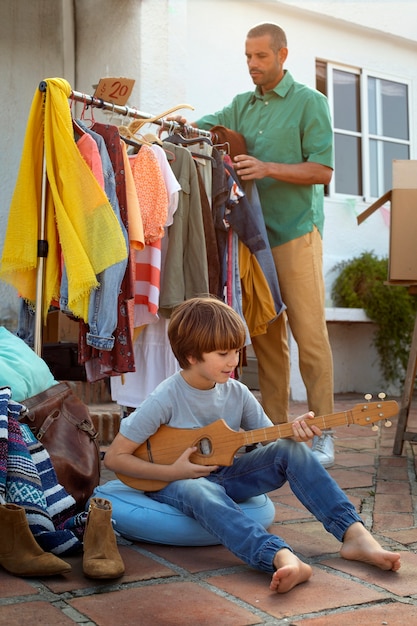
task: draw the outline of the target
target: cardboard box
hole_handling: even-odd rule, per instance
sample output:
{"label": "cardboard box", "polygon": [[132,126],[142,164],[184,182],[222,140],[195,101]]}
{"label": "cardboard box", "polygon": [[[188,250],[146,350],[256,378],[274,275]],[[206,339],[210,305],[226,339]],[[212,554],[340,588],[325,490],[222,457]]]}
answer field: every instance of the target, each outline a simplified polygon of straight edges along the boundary
{"label": "cardboard box", "polygon": [[57,343],[61,342],[66,343],[74,343],[78,344],[79,332],[79,322],[73,320],[59,310],[48,313],[46,325],[43,328],[43,343]]}
{"label": "cardboard box", "polygon": [[376,210],[388,201],[391,202],[388,282],[395,284],[401,284],[408,285],[417,284],[417,160],[393,160],[393,188],[382,196],[357,217],[359,225]]}

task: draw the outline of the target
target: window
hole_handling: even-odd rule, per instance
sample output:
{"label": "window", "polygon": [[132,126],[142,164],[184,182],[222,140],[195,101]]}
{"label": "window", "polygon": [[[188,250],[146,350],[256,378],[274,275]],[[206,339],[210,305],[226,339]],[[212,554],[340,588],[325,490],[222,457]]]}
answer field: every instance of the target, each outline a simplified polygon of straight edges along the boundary
{"label": "window", "polygon": [[334,125],[335,169],[330,189],[331,193],[352,195],[366,197],[378,197],[392,187],[392,159],[410,159],[408,84],[404,82],[373,76],[362,70],[340,67],[321,61],[316,61],[316,88],[328,97]]}

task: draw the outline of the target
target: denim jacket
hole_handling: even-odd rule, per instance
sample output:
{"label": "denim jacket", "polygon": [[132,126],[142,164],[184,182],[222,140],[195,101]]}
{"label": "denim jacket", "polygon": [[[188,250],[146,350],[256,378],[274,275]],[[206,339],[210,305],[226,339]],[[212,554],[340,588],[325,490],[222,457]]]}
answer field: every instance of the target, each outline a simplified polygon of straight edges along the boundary
{"label": "denim jacket", "polygon": [[269,244],[257,188],[253,181],[246,182],[244,190],[232,165],[225,163],[226,170],[229,174],[229,188],[233,182],[237,182],[240,187],[240,194],[234,200],[230,195],[221,215],[220,211],[215,219],[219,242],[220,235],[220,245],[226,246],[227,234],[226,228],[222,239],[221,229],[226,227],[221,225],[227,223],[236,232],[240,239],[256,257],[268,283],[278,315],[286,308],[282,300],[278,279],[272,254]]}

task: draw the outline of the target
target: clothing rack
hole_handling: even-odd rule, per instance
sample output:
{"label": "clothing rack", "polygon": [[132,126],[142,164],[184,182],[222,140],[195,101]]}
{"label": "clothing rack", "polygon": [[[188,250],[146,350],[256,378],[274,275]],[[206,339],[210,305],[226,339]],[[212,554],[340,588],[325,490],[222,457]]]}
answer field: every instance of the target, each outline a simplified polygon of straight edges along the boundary
{"label": "clothing rack", "polygon": [[[109,102],[97,97],[72,90],[69,98],[75,101],[81,102],[87,105],[102,109],[107,110],[129,117],[137,119],[150,120],[164,129],[173,133],[183,131],[187,134],[207,137],[211,139],[211,132],[189,125],[163,119],[155,119],[155,116],[140,111],[133,107],[119,105]],[[42,81],[39,85],[40,92],[46,91],[47,87],[46,81]]]}
{"label": "clothing rack", "polygon": [[[211,132],[174,121],[168,121],[162,117],[158,118],[147,113],[142,112],[135,108],[109,102],[95,96],[72,90],[69,99],[73,101],[77,101],[89,106],[106,110],[136,119],[148,120],[152,123],[160,126],[171,133],[184,133],[190,136],[199,136],[206,137],[211,139]],[[34,331],[34,350],[40,357],[42,353],[42,300],[44,281],[44,270],[45,260],[48,254],[48,243],[45,238],[46,185],[47,181],[45,155],[43,161],[41,196],[41,205],[38,246],[37,245],[38,264],[37,269],[36,292],[35,326]],[[41,81],[38,88],[42,92],[47,91],[47,81]],[[192,108],[188,105],[185,106]]]}

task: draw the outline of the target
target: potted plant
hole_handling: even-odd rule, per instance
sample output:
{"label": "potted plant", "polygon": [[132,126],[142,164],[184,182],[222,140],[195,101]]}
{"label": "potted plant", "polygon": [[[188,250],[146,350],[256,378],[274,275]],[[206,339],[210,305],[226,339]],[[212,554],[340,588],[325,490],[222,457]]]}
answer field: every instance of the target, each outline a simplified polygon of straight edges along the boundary
{"label": "potted plant", "polygon": [[360,256],[338,263],[333,270],[340,271],[332,286],[332,297],[335,307],[362,308],[370,319],[376,323],[377,327],[373,340],[380,359],[381,371],[387,383],[397,383],[403,380],[407,366],[411,341],[417,310],[417,297],[411,294],[407,286],[387,284],[388,268],[388,257],[379,258],[372,252],[365,251]]}

